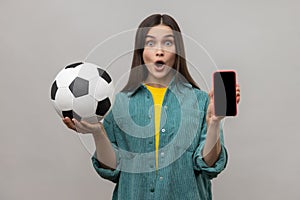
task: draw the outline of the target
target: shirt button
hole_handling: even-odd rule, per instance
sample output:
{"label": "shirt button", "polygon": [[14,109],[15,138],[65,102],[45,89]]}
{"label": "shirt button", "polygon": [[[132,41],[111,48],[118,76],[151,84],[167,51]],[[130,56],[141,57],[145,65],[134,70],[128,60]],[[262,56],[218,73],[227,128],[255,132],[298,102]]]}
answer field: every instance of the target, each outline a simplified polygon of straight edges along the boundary
{"label": "shirt button", "polygon": [[164,133],[165,131],[164,127],[161,131]]}
{"label": "shirt button", "polygon": [[168,108],[165,104],[164,109],[166,110]]}
{"label": "shirt button", "polygon": [[148,115],[148,118],[151,119],[151,115]]}
{"label": "shirt button", "polygon": [[163,180],[163,177],[161,175],[159,179],[162,180]]}
{"label": "shirt button", "polygon": [[165,154],[163,153],[165,152],[161,152],[161,157],[164,157]]}
{"label": "shirt button", "polygon": [[154,192],[154,188],[152,188],[151,187],[150,192]]}

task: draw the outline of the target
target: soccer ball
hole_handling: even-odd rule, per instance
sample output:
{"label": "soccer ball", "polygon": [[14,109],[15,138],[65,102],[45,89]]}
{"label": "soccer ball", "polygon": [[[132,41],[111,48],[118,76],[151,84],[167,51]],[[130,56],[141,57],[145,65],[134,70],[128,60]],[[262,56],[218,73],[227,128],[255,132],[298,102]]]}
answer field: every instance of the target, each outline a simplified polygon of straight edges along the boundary
{"label": "soccer ball", "polygon": [[112,79],[107,72],[96,65],[91,63],[81,62],[77,62],[69,65],[62,69],[57,75],[51,87],[50,95],[54,108],[61,117],[69,117],[70,119],[74,118],[79,121],[83,120],[91,123],[95,123],[99,122],[110,109],[114,99],[113,96],[114,92],[114,88]]}

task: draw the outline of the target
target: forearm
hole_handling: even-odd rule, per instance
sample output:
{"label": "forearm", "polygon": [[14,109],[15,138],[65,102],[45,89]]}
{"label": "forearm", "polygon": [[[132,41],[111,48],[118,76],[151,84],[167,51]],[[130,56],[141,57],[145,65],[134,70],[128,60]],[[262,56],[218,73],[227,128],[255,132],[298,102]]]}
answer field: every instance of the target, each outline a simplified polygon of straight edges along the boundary
{"label": "forearm", "polygon": [[213,166],[218,159],[221,151],[220,132],[220,121],[211,121],[208,125],[207,131],[206,140],[202,153],[203,158],[205,162],[208,166]]}
{"label": "forearm", "polygon": [[117,168],[116,167],[116,157],[115,152],[110,141],[107,136],[105,130],[103,126],[101,126],[101,131],[96,133],[93,133],[94,140],[96,148],[96,156],[98,160],[102,164],[104,168],[113,169]]}

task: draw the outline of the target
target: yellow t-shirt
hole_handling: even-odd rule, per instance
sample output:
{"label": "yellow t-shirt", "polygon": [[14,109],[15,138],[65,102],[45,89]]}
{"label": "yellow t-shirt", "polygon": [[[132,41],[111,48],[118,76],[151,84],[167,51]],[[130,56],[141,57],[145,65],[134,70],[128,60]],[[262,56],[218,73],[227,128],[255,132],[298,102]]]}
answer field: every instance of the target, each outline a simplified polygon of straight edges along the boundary
{"label": "yellow t-shirt", "polygon": [[153,99],[154,103],[154,107],[155,125],[155,142],[156,160],[156,169],[158,169],[158,154],[160,133],[160,124],[161,110],[164,96],[167,89],[168,88],[159,88],[147,85],[146,84],[147,89],[151,92]]}

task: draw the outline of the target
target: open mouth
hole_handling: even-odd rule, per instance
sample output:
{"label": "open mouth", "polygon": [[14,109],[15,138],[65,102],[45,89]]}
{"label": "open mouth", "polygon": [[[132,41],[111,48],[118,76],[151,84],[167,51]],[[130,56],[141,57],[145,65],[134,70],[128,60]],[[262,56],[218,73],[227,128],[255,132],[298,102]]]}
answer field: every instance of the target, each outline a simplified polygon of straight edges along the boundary
{"label": "open mouth", "polygon": [[154,63],[156,64],[155,65],[159,68],[163,67],[165,64],[163,61],[158,61]]}

